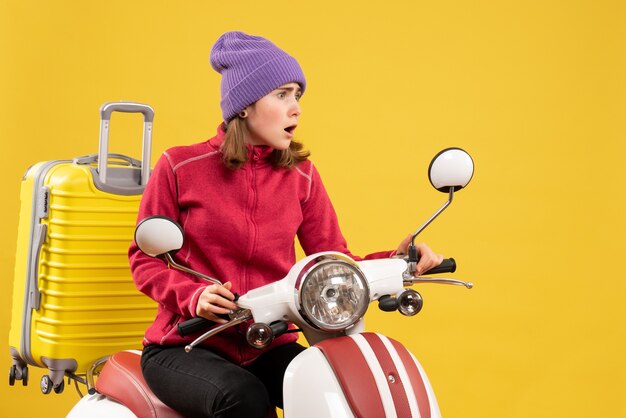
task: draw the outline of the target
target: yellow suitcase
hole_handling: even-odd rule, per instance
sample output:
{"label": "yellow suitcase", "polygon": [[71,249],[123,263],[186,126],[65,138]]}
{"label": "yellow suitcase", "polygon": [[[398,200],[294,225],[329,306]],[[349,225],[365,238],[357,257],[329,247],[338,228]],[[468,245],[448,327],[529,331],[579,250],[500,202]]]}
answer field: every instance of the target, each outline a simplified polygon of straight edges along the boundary
{"label": "yellow suitcase", "polygon": [[[129,269],[127,251],[133,237],[139,202],[150,172],[151,135],[154,112],[150,106],[131,102],[104,103],[101,109],[100,145],[98,154],[68,160],[41,162],[30,168],[22,180],[20,196],[21,202],[14,282],[12,320],[9,338],[10,352],[13,359],[9,377],[11,386],[18,380],[28,384],[28,365],[50,369],[40,382],[43,393],[64,391],[64,375],[84,383],[85,372],[97,359],[124,349],[140,348],[144,331],[154,318],[156,303],[136,290]],[[144,120],[142,161],[108,152],[109,125],[112,112],[142,112]]]}

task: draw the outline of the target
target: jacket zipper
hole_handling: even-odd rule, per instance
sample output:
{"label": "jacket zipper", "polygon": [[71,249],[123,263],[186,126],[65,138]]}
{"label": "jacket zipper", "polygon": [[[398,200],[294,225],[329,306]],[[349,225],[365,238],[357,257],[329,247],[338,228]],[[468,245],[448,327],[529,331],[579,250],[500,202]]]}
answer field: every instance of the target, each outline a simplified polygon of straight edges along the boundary
{"label": "jacket zipper", "polygon": [[[250,229],[250,240],[247,255],[244,266],[243,282],[244,286],[240,291],[244,294],[250,290],[250,280],[248,271],[248,267],[255,254],[258,231],[254,216],[257,204],[257,197],[256,176],[257,164],[259,157],[255,149],[253,148],[251,153],[250,164],[250,176],[247,180],[249,181],[248,188],[249,192],[246,215]],[[247,360],[245,357],[246,349],[245,342],[239,346],[239,362],[242,363]],[[240,327],[239,331],[244,331]],[[238,327],[242,325],[241,323]]]}

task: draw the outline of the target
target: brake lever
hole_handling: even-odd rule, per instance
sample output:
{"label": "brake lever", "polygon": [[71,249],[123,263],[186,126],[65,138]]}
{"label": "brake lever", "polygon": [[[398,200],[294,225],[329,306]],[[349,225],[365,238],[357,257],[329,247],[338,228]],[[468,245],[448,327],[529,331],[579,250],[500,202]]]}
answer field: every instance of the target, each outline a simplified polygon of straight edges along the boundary
{"label": "brake lever", "polygon": [[429,278],[418,276],[420,277],[413,277],[410,273],[406,272],[403,276],[403,281],[405,286],[409,286],[414,284],[423,283],[428,283],[443,284],[463,286],[469,289],[473,288],[473,283],[454,279],[446,278]]}
{"label": "brake lever", "polygon": [[196,346],[208,338],[226,329],[239,324],[247,321],[253,318],[250,309],[239,309],[231,314],[232,319],[228,322],[220,325],[208,331],[197,338],[191,343],[185,347],[185,352],[189,353]]}

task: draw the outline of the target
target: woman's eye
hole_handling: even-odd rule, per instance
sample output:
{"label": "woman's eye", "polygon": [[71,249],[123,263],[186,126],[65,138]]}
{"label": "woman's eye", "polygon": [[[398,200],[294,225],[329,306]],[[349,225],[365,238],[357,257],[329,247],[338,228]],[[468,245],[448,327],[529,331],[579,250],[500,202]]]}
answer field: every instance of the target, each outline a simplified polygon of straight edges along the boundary
{"label": "woman's eye", "polygon": [[302,96],[302,94],[301,93],[297,93],[295,96],[296,101],[299,101]]}
{"label": "woman's eye", "polygon": [[279,92],[277,95],[277,97],[281,99],[285,98],[285,93],[283,92]]}

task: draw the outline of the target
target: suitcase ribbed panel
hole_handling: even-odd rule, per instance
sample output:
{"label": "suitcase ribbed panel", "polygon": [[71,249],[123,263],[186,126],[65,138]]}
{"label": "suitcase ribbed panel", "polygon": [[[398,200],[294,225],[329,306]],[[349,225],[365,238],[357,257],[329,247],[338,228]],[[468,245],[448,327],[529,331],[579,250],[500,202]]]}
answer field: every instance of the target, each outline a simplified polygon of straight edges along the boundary
{"label": "suitcase ribbed panel", "polygon": [[136,289],[130,274],[127,252],[133,237],[140,195],[124,196],[103,192],[95,187],[89,167],[65,162],[52,167],[47,174],[44,182],[49,191],[49,214],[41,222],[47,225],[47,235],[40,252],[38,283],[41,298],[40,309],[32,311],[29,357],[43,367],[51,362],[47,359],[74,359],[77,364],[76,374],[82,374],[98,358],[124,349],[140,348],[144,332],[154,318],[156,304]]}

